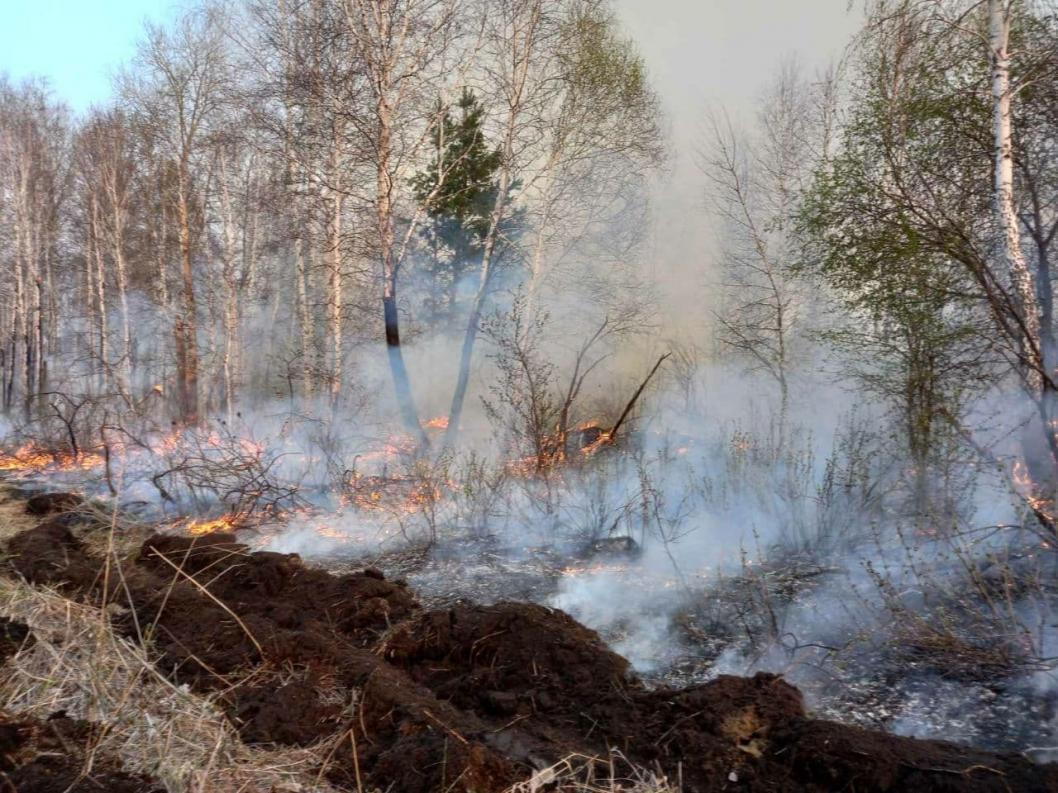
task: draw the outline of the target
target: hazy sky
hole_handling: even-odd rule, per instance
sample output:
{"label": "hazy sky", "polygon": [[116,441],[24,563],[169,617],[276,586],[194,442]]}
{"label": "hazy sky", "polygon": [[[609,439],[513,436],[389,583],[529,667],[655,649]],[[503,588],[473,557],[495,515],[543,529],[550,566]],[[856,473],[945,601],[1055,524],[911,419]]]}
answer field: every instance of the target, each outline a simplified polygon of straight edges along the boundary
{"label": "hazy sky", "polygon": [[[810,71],[837,57],[856,26],[856,15],[847,11],[847,0],[614,0],[630,34],[636,39],[665,105],[672,132],[673,153],[668,174],[660,183],[654,200],[657,222],[646,266],[664,274],[692,275],[707,272],[712,236],[703,212],[704,181],[694,164],[694,150],[706,109],[723,107],[735,116],[748,114],[756,97],[782,59],[794,53]],[[132,56],[145,19],[162,20],[176,4],[173,0],[0,0],[0,71],[17,78],[36,73],[49,78],[56,93],[80,111],[109,97],[109,74]],[[675,309],[699,310],[700,291],[689,289],[685,278],[660,278],[660,282],[681,285],[669,296]]]}
{"label": "hazy sky", "polygon": [[700,316],[703,293],[709,289],[716,237],[705,210],[706,181],[696,165],[695,150],[701,146],[701,131],[707,111],[723,109],[736,119],[749,116],[761,91],[782,60],[795,55],[809,73],[840,57],[859,20],[857,12],[847,12],[848,0],[617,0],[618,8],[647,63],[652,81],[661,95],[672,130],[672,150],[670,166],[652,198],[656,223],[644,265],[664,292],[664,302],[676,315]]}
{"label": "hazy sky", "polygon": [[[784,53],[797,50],[807,61],[820,61],[837,52],[853,26],[844,0],[617,0],[628,27],[638,41],[671,108],[678,110],[678,122],[708,101],[738,104],[767,78],[775,61]],[[49,76],[57,93],[78,109],[105,99],[109,92],[108,75],[112,69],[130,57],[145,18],[160,19],[173,4],[173,0],[0,0],[0,69],[18,77],[33,73]]]}

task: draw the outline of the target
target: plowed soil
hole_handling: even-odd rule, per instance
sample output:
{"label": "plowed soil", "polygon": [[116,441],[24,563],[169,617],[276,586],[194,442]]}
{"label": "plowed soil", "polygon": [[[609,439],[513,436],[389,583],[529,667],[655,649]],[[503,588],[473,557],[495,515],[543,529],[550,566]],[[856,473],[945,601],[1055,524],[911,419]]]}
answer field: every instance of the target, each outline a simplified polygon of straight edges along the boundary
{"label": "plowed soil", "polygon": [[635,677],[627,661],[609,650],[596,634],[560,611],[519,602],[423,611],[406,585],[369,569],[338,577],[303,565],[297,556],[251,552],[227,533],[195,538],[154,535],[119,569],[108,569],[80,537],[85,530],[45,514],[42,523],[8,541],[9,574],[61,588],[71,597],[111,605],[123,634],[151,644],[164,674],[199,691],[220,692],[229,717],[247,743],[301,745],[338,733],[349,738],[338,743],[328,775],[333,783],[351,790],[372,787],[403,793],[497,793],[572,752],[593,755],[619,749],[632,761],[682,779],[684,791],[1058,791],[1058,765],[1035,765],[1020,756],[990,754],[950,744],[902,738],[808,718],[799,691],[776,676],[720,677],[704,685],[678,690],[650,690]]}
{"label": "plowed soil", "polygon": [[0,790],[21,793],[143,793],[164,793],[165,788],[141,776],[129,774],[102,759],[93,758],[92,764],[85,761],[100,727],[87,722],[71,719],[60,713],[44,721],[14,717],[0,712]]}

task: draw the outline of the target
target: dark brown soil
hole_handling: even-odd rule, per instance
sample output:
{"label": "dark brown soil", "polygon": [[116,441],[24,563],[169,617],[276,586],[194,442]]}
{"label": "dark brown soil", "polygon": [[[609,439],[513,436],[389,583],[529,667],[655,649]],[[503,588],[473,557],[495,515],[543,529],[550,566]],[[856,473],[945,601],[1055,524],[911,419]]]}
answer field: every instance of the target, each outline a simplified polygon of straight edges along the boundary
{"label": "dark brown soil", "polygon": [[88,762],[90,751],[100,729],[97,725],[56,714],[45,721],[12,717],[0,712],[0,790],[21,793],[149,793],[164,793],[165,788],[144,777],[123,772],[119,763],[95,753]]}
{"label": "dark brown soil", "polygon": [[304,566],[296,556],[250,552],[227,534],[190,538],[158,535],[146,540],[135,560],[105,576],[76,534],[51,520],[9,542],[13,570],[33,581],[62,586],[72,596],[127,607],[117,624],[129,637],[148,637],[166,674],[201,691],[219,692],[244,740],[251,743],[300,745],[339,735],[328,776],[336,784],[355,791],[360,784],[405,793],[495,793],[570,753],[603,754],[617,748],[633,761],[683,779],[684,791],[1058,791],[1058,768],[948,744],[902,738],[806,718],[800,693],[777,676],[721,677],[704,685],[678,690],[648,690],[596,634],[560,611],[518,602],[423,612],[406,586],[370,569],[338,577]]}
{"label": "dark brown soil", "polygon": [[38,516],[44,516],[72,511],[84,504],[84,499],[78,494],[66,492],[46,492],[31,496],[26,503],[26,512],[31,515]]}
{"label": "dark brown soil", "polygon": [[5,618],[0,616],[0,664],[24,647],[31,646],[34,640],[28,627],[23,623]]}

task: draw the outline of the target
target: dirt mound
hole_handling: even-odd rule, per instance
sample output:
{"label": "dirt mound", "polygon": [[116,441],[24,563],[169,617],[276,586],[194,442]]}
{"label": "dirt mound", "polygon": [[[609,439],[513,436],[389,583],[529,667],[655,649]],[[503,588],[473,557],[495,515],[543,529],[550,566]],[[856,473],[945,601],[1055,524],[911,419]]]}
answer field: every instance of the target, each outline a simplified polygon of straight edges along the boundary
{"label": "dirt mound", "polygon": [[83,541],[62,521],[51,519],[34,528],[17,534],[9,541],[7,550],[13,567],[22,577],[34,583],[59,586],[75,591],[87,591],[93,586],[100,572],[100,562],[89,557]]}
{"label": "dirt mound", "polygon": [[84,504],[84,499],[78,494],[67,492],[45,492],[33,495],[26,502],[26,513],[35,516],[41,516],[70,512],[77,509]]}
{"label": "dirt mound", "polygon": [[[387,660],[408,672],[411,677],[458,706],[488,715],[509,716],[520,713],[555,714],[590,708],[594,702],[612,697],[615,692],[642,687],[631,674],[629,662],[608,649],[598,635],[562,612],[537,605],[505,602],[490,606],[464,606],[422,614],[400,626],[384,643],[382,651]],[[569,699],[570,692],[576,692],[576,699]]]}
{"label": "dirt mound", "polygon": [[253,552],[226,533],[194,538],[159,535],[149,538],[103,592],[102,563],[75,534],[56,521],[48,521],[9,542],[13,568],[32,581],[62,586],[71,596],[110,600],[126,608],[114,619],[129,637],[150,639],[162,671],[178,682],[218,695],[232,723],[248,743],[303,745],[319,740],[335,741],[327,778],[350,791],[374,787],[406,793],[494,793],[571,753],[604,755],[617,748],[632,762],[681,778],[686,793],[740,789],[753,791],[1058,790],[1056,766],[1035,766],[1021,758],[977,752],[952,745],[901,738],[806,719],[800,692],[777,676],[721,677],[704,685],[678,690],[648,690],[630,671],[628,662],[608,649],[598,635],[561,612],[536,605],[507,603],[422,612],[406,586],[371,569],[339,576],[305,567],[296,555]]}
{"label": "dirt mound", "polygon": [[[385,580],[379,572],[370,570],[337,577],[303,565],[298,556],[263,552],[252,553],[227,533],[194,538],[157,535],[144,542],[136,563],[138,576],[131,578],[133,616],[138,625],[156,624],[159,629],[157,643],[179,680],[207,686],[210,678],[218,684],[224,676],[264,662],[275,666],[294,664],[336,665],[348,646],[371,647],[384,631],[410,614],[417,603],[405,586]],[[203,624],[211,625],[208,633],[202,630]]]}
{"label": "dirt mound", "polygon": [[1053,764],[1041,766],[1029,764],[1019,755],[999,755],[943,742],[906,738],[825,721],[798,720],[789,724],[775,736],[774,752],[782,756],[792,778],[807,789],[883,791],[992,792],[1042,793],[1058,791],[1058,766]]}
{"label": "dirt mound", "polygon": [[466,606],[418,615],[389,636],[382,648],[385,659],[431,689],[434,694],[494,725],[495,740],[504,743],[507,752],[526,762],[554,755],[557,747],[569,753],[604,754],[612,747],[643,764],[682,769],[687,790],[709,790],[713,780],[724,780],[732,770],[763,759],[771,731],[805,715],[800,692],[776,676],[761,674],[749,679],[725,676],[692,689],[649,691],[631,674],[628,662],[608,649],[595,632],[584,627],[563,612],[524,603],[502,603],[487,607]]}
{"label": "dirt mound", "polygon": [[27,625],[0,616],[0,664],[26,646],[30,646],[34,640]]}
{"label": "dirt mound", "polygon": [[90,766],[86,760],[100,727],[84,721],[71,719],[60,713],[44,721],[12,717],[0,712],[0,785],[3,789],[23,793],[84,793],[104,791],[111,793],[164,793],[165,788],[144,777],[123,772],[115,760],[94,755]]}

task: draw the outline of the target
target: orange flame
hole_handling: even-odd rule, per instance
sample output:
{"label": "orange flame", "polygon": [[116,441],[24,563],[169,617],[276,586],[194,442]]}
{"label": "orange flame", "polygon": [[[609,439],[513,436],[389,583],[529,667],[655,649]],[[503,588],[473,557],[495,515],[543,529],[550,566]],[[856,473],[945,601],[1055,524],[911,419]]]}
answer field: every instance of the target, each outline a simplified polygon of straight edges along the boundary
{"label": "orange flame", "polygon": [[194,536],[202,536],[218,532],[229,531],[235,527],[237,523],[237,518],[231,514],[220,518],[209,521],[204,521],[192,520],[187,527],[187,532]]}
{"label": "orange flame", "polygon": [[105,460],[101,454],[81,452],[75,455],[70,453],[54,453],[41,448],[32,443],[25,443],[10,454],[0,454],[0,470],[90,470],[103,464]]}

